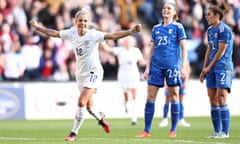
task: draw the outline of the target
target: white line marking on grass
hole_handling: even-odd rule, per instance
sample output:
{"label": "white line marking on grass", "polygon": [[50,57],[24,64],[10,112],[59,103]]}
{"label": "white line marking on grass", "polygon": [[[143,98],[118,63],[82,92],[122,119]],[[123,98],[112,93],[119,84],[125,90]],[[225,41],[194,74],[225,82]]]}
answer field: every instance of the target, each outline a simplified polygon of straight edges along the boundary
{"label": "white line marking on grass", "polygon": [[[180,143],[180,144],[184,143],[185,144],[189,143],[200,144],[208,144],[209,142],[198,141],[190,140],[183,140],[165,139],[156,139],[140,138],[77,138],[78,141],[95,141],[93,140],[102,141],[107,141],[105,140],[112,141],[124,141],[124,140],[129,142],[130,141],[134,141],[157,142],[176,143]],[[20,137],[22,138],[12,137],[0,137],[0,141],[33,141],[57,141],[61,140],[64,141],[64,138],[26,138]],[[220,142],[210,142],[213,144],[224,144],[226,143]]]}

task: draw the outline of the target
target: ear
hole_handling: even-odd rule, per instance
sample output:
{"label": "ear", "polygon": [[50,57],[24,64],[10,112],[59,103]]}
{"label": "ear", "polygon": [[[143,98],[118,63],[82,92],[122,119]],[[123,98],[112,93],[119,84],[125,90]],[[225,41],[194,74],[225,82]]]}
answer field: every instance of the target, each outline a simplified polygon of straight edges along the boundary
{"label": "ear", "polygon": [[77,18],[75,18],[74,23],[76,26],[77,22]]}

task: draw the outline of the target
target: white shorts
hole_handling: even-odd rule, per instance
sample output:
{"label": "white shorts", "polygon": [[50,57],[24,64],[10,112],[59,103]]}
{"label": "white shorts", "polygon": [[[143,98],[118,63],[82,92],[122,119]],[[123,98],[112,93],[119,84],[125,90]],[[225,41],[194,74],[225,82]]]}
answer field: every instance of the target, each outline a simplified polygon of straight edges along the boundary
{"label": "white shorts", "polygon": [[118,76],[118,80],[122,88],[123,92],[127,92],[129,89],[133,88],[137,88],[140,82],[140,78],[139,73],[138,73],[131,75],[127,74],[129,75],[127,75],[123,73],[119,73]]}
{"label": "white shorts", "polygon": [[91,88],[95,88],[97,89],[101,83],[103,79],[103,73],[90,73],[86,75],[79,75],[81,74],[77,75],[79,74],[76,75],[76,79],[79,91],[80,91],[80,93],[83,88],[84,87]]}

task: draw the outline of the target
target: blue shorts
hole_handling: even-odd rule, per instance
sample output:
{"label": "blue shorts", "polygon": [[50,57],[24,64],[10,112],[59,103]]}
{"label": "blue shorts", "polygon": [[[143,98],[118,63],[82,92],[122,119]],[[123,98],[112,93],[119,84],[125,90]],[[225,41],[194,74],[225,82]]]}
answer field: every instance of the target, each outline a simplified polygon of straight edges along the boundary
{"label": "blue shorts", "polygon": [[229,70],[213,70],[209,72],[206,77],[206,84],[207,88],[224,88],[228,89],[229,93],[231,88],[233,76],[233,71]]}
{"label": "blue shorts", "polygon": [[[186,94],[186,90],[183,86],[184,80],[182,80],[182,83],[179,89],[179,95],[182,96]],[[165,96],[169,96],[169,92],[167,88],[165,88]]]}
{"label": "blue shorts", "polygon": [[160,87],[164,87],[164,86],[165,81],[164,83],[165,79],[167,84],[169,87],[180,86],[181,84],[181,82],[180,73],[178,69],[159,69],[156,71],[152,71],[150,70],[148,78],[148,85],[154,85]]}

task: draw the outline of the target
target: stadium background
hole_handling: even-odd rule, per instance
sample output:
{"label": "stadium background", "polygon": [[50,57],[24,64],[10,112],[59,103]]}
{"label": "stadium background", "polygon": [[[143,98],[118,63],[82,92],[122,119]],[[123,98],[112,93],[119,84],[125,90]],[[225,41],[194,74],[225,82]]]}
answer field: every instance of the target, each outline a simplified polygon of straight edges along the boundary
{"label": "stadium background", "polygon": [[[46,26],[50,28],[54,28],[59,30],[70,27],[75,13],[79,8],[86,8],[90,10],[92,14],[92,21],[95,25],[97,29],[110,32],[122,29],[128,29],[134,23],[142,23],[144,31],[139,34],[134,35],[137,41],[138,46],[141,50],[145,58],[148,53],[151,27],[161,21],[161,16],[160,9],[164,0],[70,0],[0,0],[0,77],[1,81],[0,86],[0,119],[12,119],[59,118],[69,118],[73,111],[71,106],[69,113],[56,113],[52,115],[51,110],[54,109],[54,112],[66,110],[64,103],[56,103],[57,99],[75,99],[78,95],[74,81],[75,77],[74,73],[75,67],[75,61],[70,42],[54,38],[50,38],[40,34],[35,33],[28,23],[29,19],[35,19],[41,22]],[[207,26],[204,16],[205,7],[210,3],[206,0],[177,0],[177,4],[180,10],[179,14],[180,22],[183,24],[188,36],[187,40],[189,61],[192,69],[190,82],[188,87],[189,91],[186,100],[186,116],[195,114],[188,110],[192,110],[196,103],[204,105],[200,111],[195,115],[207,115],[207,98],[204,87],[197,80],[203,61],[203,57],[206,47],[206,38],[205,33]],[[239,100],[236,85],[239,85],[240,65],[240,2],[236,0],[213,0],[210,2],[220,5],[223,3],[229,4],[229,11],[223,20],[232,27],[234,34],[234,50],[233,57],[235,72],[235,79],[233,85],[233,92],[230,97],[230,105],[233,110],[233,114],[239,114],[239,108],[237,103]],[[100,58],[105,71],[104,78],[104,82],[102,86],[103,98],[97,101],[103,102],[104,99],[117,106],[115,113],[109,112],[109,117],[126,117],[121,104],[118,100],[122,98],[116,78],[118,64],[115,56],[100,50]],[[36,112],[32,107],[39,108],[40,105],[44,109],[45,115]],[[144,80],[141,84],[141,90],[140,97],[145,97]],[[119,41],[106,41],[111,46],[117,46]],[[139,116],[143,114],[142,107],[139,107]],[[117,91],[110,91],[108,87],[113,87]],[[146,98],[140,98],[140,106],[142,103]],[[160,108],[156,115],[161,115]],[[140,71],[143,72],[144,68],[140,67]],[[59,92],[60,88],[65,91]],[[53,103],[48,104],[52,99]],[[74,100],[71,105],[74,107]],[[16,66],[21,64],[21,68]],[[159,95],[163,95],[161,91]],[[12,64],[16,67],[11,67]],[[160,99],[165,97],[160,96]]]}

